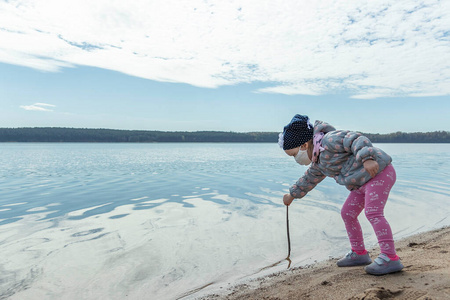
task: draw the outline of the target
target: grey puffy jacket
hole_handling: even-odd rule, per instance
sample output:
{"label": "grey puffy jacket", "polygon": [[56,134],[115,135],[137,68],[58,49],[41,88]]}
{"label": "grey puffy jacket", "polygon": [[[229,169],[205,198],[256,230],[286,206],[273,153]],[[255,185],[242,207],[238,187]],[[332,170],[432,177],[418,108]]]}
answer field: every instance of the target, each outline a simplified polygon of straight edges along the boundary
{"label": "grey puffy jacket", "polygon": [[370,174],[366,172],[363,166],[363,162],[369,159],[375,160],[379,165],[379,173],[392,162],[392,158],[382,150],[373,146],[370,140],[366,137],[358,133],[350,131],[337,130],[332,126],[327,123],[320,121],[316,121],[314,127],[314,134],[320,132],[324,132],[325,134],[322,140],[322,147],[325,149],[320,154],[317,162],[312,164],[305,173],[290,189],[290,194],[295,198],[302,198],[327,176],[335,179],[338,184],[343,185],[349,190],[354,190],[359,188],[371,179]]}

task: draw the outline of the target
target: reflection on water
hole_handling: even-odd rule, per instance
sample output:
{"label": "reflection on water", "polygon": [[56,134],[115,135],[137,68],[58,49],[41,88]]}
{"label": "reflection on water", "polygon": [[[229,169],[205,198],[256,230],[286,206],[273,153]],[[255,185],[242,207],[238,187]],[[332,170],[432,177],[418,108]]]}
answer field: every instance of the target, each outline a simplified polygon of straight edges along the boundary
{"label": "reflection on water", "polygon": [[[288,188],[305,171],[274,144],[2,144],[0,160],[0,251],[5,258],[0,263],[0,298],[21,299],[101,299],[138,299],[151,295],[158,299],[189,298],[247,278],[287,268],[290,263],[297,266],[345,253],[348,247],[345,229],[340,218],[340,208],[348,192],[329,178],[325,180],[305,198],[294,202],[289,209],[291,246],[286,237],[286,210],[281,198]],[[449,205],[450,145],[406,144],[381,144],[382,148],[393,156],[398,181],[392,190],[386,213],[397,239],[418,232],[450,224]],[[376,240],[369,223],[361,217],[367,245],[375,244]]]}

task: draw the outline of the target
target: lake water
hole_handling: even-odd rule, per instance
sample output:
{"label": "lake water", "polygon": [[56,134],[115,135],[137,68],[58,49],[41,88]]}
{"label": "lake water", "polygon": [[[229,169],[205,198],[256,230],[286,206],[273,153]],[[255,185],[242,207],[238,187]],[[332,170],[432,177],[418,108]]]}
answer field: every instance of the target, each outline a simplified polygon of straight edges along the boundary
{"label": "lake water", "polygon": [[[231,284],[287,268],[286,208],[282,203],[282,196],[306,169],[296,163],[274,144],[0,144],[0,299],[190,299],[205,293],[227,288]],[[392,156],[397,173],[397,182],[392,191],[385,212],[397,239],[450,224],[450,144],[378,144]],[[328,177],[303,199],[295,201],[289,208],[292,267],[345,254],[349,248],[344,226],[340,216],[340,208],[349,192]],[[363,214],[360,218],[368,247],[376,244],[376,238]]]}

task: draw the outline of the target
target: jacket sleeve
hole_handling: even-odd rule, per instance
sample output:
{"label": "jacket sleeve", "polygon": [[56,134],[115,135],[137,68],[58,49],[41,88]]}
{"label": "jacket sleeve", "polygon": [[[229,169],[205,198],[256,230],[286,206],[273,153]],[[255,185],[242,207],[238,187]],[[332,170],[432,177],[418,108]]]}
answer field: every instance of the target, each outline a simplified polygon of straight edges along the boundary
{"label": "jacket sleeve", "polygon": [[319,183],[323,180],[326,176],[322,174],[319,170],[313,167],[310,167],[305,173],[290,189],[290,193],[292,197],[297,198],[301,198],[303,197],[310,191]]}
{"label": "jacket sleeve", "polygon": [[344,150],[355,155],[356,161],[364,163],[366,160],[371,159],[376,160],[375,151],[370,140],[364,136],[359,133],[353,132],[348,132],[345,136],[343,142]]}

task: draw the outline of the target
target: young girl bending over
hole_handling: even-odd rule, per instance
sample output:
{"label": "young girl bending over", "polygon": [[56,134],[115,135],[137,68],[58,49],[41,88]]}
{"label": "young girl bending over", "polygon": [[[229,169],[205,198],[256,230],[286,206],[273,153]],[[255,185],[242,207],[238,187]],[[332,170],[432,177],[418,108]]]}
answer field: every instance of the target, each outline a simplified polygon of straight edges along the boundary
{"label": "young girl bending over", "polygon": [[[381,275],[400,271],[404,267],[396,254],[392,232],[389,224],[384,216],[384,209],[390,191],[396,180],[395,170],[391,163],[391,157],[380,149],[373,146],[369,139],[359,133],[342,130],[336,130],[333,126],[321,121],[316,121],[313,127],[307,116],[297,114],[280,134],[278,143],[288,155],[294,157],[296,162],[302,165],[311,165],[305,173],[290,189],[290,193],[283,196],[284,205],[290,205],[295,198],[302,198],[327,176],[334,178],[337,183],[346,187],[350,193],[342,208],[341,213],[350,242],[351,251],[336,263],[340,267],[366,265],[365,270],[368,274]],[[376,234],[380,248],[381,254],[372,262],[364,244],[362,230],[357,218],[363,209]]]}

